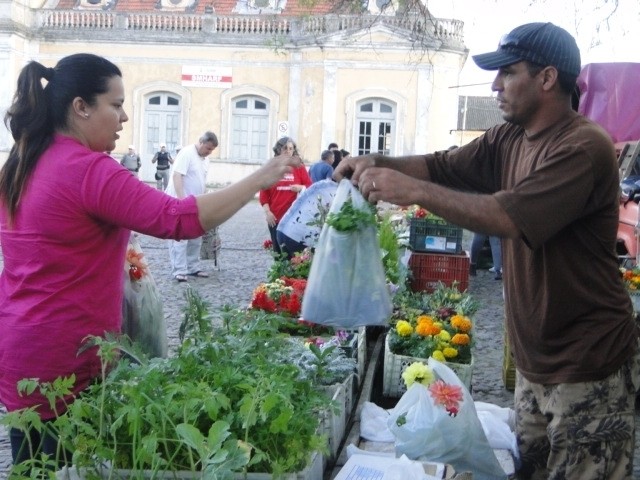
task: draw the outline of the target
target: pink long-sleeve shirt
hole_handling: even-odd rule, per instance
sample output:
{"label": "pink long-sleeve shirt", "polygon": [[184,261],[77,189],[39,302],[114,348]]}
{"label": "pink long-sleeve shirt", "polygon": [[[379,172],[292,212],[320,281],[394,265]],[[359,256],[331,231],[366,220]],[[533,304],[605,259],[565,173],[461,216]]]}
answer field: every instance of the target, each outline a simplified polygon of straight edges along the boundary
{"label": "pink long-sleeve shirt", "polygon": [[36,378],[43,382],[50,382],[61,376],[76,375],[75,393],[85,388],[100,371],[100,363],[94,348],[77,354],[86,336],[120,331],[123,293],[123,265],[126,247],[131,230],[162,238],[184,239],[201,236],[204,232],[199,222],[195,197],[178,200],[144,184],[106,154],[93,152],[72,138],[56,135],[53,142],[40,158],[20,201],[13,224],[8,226],[6,211],[0,208],[0,238],[5,267],[0,275],[0,400],[9,411],[37,405],[43,418],[51,418],[54,414],[40,394],[20,395],[16,383],[23,378]]}

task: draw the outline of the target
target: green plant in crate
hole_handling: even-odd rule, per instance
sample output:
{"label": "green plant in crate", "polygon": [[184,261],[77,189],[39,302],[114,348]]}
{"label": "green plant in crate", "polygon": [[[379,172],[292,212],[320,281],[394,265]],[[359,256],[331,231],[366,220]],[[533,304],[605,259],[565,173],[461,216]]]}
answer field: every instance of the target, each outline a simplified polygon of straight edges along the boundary
{"label": "green plant in crate", "polygon": [[383,257],[382,258],[384,268],[387,281],[397,286],[403,285],[403,278],[398,251],[398,238],[388,214],[380,219],[378,223],[378,238]]}
{"label": "green plant in crate", "polygon": [[286,254],[274,255],[274,260],[267,274],[267,282],[273,282],[283,277],[298,279],[306,279],[308,278],[313,258],[313,250],[307,247],[301,252],[296,252],[292,258],[288,259]]}
{"label": "green plant in crate", "polygon": [[477,303],[468,293],[460,293],[457,289],[440,284],[432,294],[423,293],[406,293],[397,299],[396,308],[391,320],[391,326],[388,336],[389,346],[393,354],[421,358],[433,357],[438,360],[459,363],[470,363],[472,358],[473,333],[471,317],[478,307]]}
{"label": "green plant in crate", "polygon": [[[302,379],[297,365],[273,362],[273,353],[284,349],[289,339],[258,319],[241,325],[242,336],[229,332],[237,327],[212,328],[206,306],[195,292],[189,292],[183,340],[176,357],[149,360],[128,355],[114,365],[113,360],[121,346],[116,342],[94,337],[105,366],[101,381],[91,386],[69,406],[68,411],[48,425],[60,438],[66,450],[73,453],[73,463],[96,476],[103,465],[108,464],[114,469],[129,469],[128,478],[143,478],[143,470],[151,471],[151,478],[157,478],[161,472],[199,471],[207,478],[231,478],[236,472],[264,472],[276,475],[303,470],[314,451],[326,451],[326,440],[317,434],[318,412],[327,408],[328,400],[311,381]],[[8,414],[2,423],[37,425],[35,421],[28,422],[30,411]]]}

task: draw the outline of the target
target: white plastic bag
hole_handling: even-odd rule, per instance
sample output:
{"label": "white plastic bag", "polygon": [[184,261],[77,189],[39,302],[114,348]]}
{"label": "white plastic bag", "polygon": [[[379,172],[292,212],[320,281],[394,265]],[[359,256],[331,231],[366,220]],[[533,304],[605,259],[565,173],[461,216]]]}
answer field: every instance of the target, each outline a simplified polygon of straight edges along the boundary
{"label": "white plastic bag", "polygon": [[[321,232],[316,248],[302,303],[302,318],[313,323],[345,328],[352,328],[368,325],[386,325],[392,310],[392,305],[383,267],[381,254],[375,225],[368,225],[351,232],[342,232],[325,223]],[[366,201],[349,180],[343,179],[338,186],[329,214],[338,214],[344,203],[351,199],[354,209],[363,210],[370,208]]]}
{"label": "white plastic bag", "polygon": [[395,437],[396,456],[404,454],[411,459],[416,460],[432,461],[451,464],[457,472],[471,471],[475,480],[484,480],[505,479],[506,475],[488,442],[477,415],[472,397],[454,372],[444,364],[430,358],[427,363],[437,378],[443,380],[446,384],[459,386],[462,390],[462,400],[459,404],[457,414],[452,415],[441,405],[437,404],[427,387],[418,383],[413,383],[401,398],[396,406],[391,410],[387,425]]}
{"label": "white plastic bag", "polygon": [[360,436],[366,440],[373,441],[390,443],[396,439],[387,427],[387,421],[389,417],[389,411],[371,402],[364,402],[361,412],[360,423]]}
{"label": "white plastic bag", "polygon": [[475,405],[477,413],[485,434],[491,447],[495,449],[505,449],[510,450],[516,464],[516,466],[519,462],[519,451],[516,436],[513,430],[515,427],[515,413],[513,409],[502,407],[488,403],[475,401]]}
{"label": "white plastic bag", "polygon": [[167,332],[163,309],[163,302],[156,284],[146,263],[143,258],[142,250],[136,237],[132,235],[130,239],[124,264],[124,287],[122,333],[126,335],[140,346],[145,353],[151,357],[166,357],[168,352]]}

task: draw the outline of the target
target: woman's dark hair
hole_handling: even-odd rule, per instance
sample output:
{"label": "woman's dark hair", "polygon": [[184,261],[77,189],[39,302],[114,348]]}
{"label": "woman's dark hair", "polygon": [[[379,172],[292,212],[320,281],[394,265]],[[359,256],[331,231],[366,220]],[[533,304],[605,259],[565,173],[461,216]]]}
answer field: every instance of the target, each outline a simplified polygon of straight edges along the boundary
{"label": "woman's dark hair", "polygon": [[337,165],[338,166],[342,159],[342,154],[341,150],[333,150],[334,154],[334,161],[332,165],[332,168],[336,169]]}
{"label": "woman's dark hair", "polygon": [[[89,105],[95,105],[97,95],[108,92],[108,81],[115,76],[121,76],[121,72],[117,66],[104,58],[90,54],[74,54],[61,59],[54,68],[48,68],[35,61],[30,62],[22,70],[18,78],[16,91],[12,103],[4,118],[5,124],[11,132],[15,143],[12,147],[7,161],[0,171],[0,198],[8,212],[9,220],[13,220],[22,194],[29,178],[42,154],[50,144],[55,131],[67,129],[69,107],[74,99],[79,96]],[[46,87],[42,83],[43,79],[47,81]]]}
{"label": "woman's dark hair", "polygon": [[293,156],[299,156],[299,153],[297,149],[297,145],[295,141],[290,137],[285,136],[279,139],[276,143],[273,148],[273,152],[274,152],[276,156],[281,154],[283,149],[290,141],[293,145],[294,149]]}

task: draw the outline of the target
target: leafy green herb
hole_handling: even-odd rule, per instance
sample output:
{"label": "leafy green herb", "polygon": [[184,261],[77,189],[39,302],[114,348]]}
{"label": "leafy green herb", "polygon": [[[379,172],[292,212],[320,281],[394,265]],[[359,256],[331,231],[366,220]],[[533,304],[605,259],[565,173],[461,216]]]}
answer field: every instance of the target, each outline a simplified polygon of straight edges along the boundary
{"label": "leafy green herb", "polygon": [[388,216],[381,219],[378,225],[378,238],[380,247],[383,253],[383,258],[382,258],[386,279],[393,284],[398,285],[401,279],[399,258],[398,253],[398,238]]}
{"label": "leafy green herb", "polygon": [[363,209],[354,208],[352,197],[350,196],[343,204],[337,213],[328,213],[326,223],[337,231],[344,232],[350,232],[360,230],[365,227],[371,225],[376,225],[375,206],[369,204]]}

